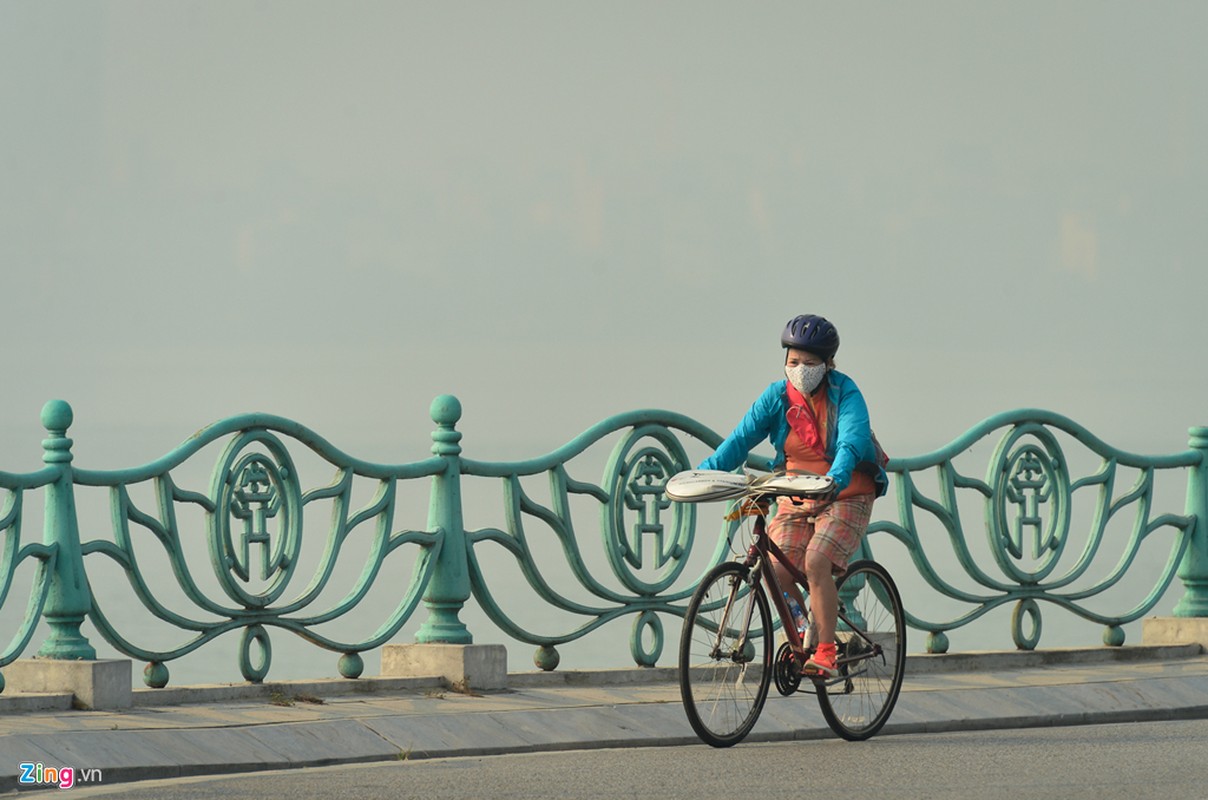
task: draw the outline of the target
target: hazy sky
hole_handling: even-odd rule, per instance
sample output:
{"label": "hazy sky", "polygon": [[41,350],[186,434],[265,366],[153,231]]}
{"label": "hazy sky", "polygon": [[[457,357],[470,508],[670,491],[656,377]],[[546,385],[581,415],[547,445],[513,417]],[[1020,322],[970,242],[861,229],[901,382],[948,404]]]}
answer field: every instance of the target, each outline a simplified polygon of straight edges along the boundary
{"label": "hazy sky", "polygon": [[425,456],[430,399],[448,391],[463,399],[467,455],[516,458],[537,455],[612,413],[653,405],[683,411],[724,432],[782,367],[777,335],[787,318],[806,311],[830,316],[843,335],[840,363],[864,388],[880,439],[896,455],[935,449],[990,413],[1036,405],[1072,415],[1108,441],[1152,453],[1183,448],[1188,425],[1208,423],[1208,378],[1201,362],[1208,234],[1208,5],[1201,3],[786,3],[0,2],[0,294],[7,345],[0,409],[0,470],[38,467],[41,404],[57,396],[76,407],[77,464],[92,467],[132,466],[164,453],[203,424],[233,413],[260,409],[296,418],[358,455],[400,462]]}

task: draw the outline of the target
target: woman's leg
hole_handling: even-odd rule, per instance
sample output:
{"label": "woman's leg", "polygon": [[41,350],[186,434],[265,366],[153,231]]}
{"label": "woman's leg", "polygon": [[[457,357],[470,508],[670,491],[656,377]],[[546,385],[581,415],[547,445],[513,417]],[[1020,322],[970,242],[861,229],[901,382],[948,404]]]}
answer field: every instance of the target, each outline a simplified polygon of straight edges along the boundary
{"label": "woman's leg", "polygon": [[[779,546],[791,563],[804,572],[806,559],[806,548],[813,533],[813,518],[797,507],[786,503],[781,503],[774,517],[769,521],[767,531],[770,539]],[[772,559],[772,568],[781,590],[785,592],[799,604],[804,611],[808,606],[800,587],[787,569],[777,559]]]}
{"label": "woman's leg", "polygon": [[809,582],[810,604],[813,625],[820,643],[834,642],[837,621],[838,595],[833,575],[834,564],[828,557],[817,551],[811,550],[806,553],[805,571]]}
{"label": "woman's leg", "polygon": [[863,537],[870,519],[873,500],[871,496],[858,495],[848,499],[834,501],[815,517],[815,530],[806,551],[805,570],[808,579],[812,614],[820,645],[834,645],[837,622],[838,596],[834,576],[843,572]]}

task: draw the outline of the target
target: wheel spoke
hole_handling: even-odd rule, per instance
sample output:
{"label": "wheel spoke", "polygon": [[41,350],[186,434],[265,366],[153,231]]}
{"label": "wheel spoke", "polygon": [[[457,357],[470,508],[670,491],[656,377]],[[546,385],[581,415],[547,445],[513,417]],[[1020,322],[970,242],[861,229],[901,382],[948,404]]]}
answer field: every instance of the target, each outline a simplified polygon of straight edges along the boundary
{"label": "wheel spoke", "polygon": [[770,613],[766,597],[759,586],[748,586],[743,580],[747,570],[736,562],[719,566],[705,577],[688,607],[680,647],[680,674],[681,694],[689,720],[701,739],[715,746],[729,746],[741,740],[753,726],[765,700],[771,676],[771,632]]}
{"label": "wheel spoke", "polygon": [[891,579],[883,567],[873,562],[862,561],[851,565],[839,588],[847,596],[854,588],[854,595],[847,603],[845,615],[850,623],[861,621],[857,632],[855,624],[844,624],[839,635],[842,644],[840,660],[841,677],[819,685],[819,702],[829,725],[843,738],[864,739],[876,733],[886,722],[898,697],[903,677],[905,653],[905,624],[900,599]]}

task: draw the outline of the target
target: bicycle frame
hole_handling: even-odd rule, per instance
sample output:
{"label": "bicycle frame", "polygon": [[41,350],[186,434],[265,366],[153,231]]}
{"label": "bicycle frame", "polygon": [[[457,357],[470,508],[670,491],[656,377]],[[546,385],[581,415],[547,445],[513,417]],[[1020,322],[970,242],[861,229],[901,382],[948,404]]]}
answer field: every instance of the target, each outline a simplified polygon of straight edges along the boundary
{"label": "bicycle frame", "polygon": [[[767,498],[759,498],[754,505],[758,509],[753,526],[753,541],[748,550],[744,565],[758,572],[759,577],[772,595],[771,600],[781,621],[782,629],[792,648],[795,657],[803,664],[808,656],[803,639],[792,622],[792,616],[784,596],[784,590],[777,578],[771,559],[775,559],[798,584],[808,588],[808,578],[800,569],[790,562],[789,558],[767,534],[766,527]],[[846,626],[847,631],[867,644],[871,650],[856,657],[840,656],[836,661],[837,666],[842,667],[883,655],[883,648],[847,617],[845,608],[839,600],[837,619]],[[748,606],[747,619],[743,620],[739,641],[745,645],[749,629],[752,606]],[[850,672],[824,682],[829,686],[847,680],[859,674]],[[724,613],[723,620],[729,620],[728,608]]]}

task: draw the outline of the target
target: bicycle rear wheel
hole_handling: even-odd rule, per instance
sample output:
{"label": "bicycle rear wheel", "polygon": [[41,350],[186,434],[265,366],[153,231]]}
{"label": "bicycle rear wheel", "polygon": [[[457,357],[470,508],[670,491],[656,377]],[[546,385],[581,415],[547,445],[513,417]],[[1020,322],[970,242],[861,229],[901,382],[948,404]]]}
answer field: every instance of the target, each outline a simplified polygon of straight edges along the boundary
{"label": "bicycle rear wheel", "polygon": [[729,747],[741,741],[753,727],[766,700],[772,675],[772,624],[768,601],[760,582],[748,583],[749,568],[735,562],[728,562],[715,568],[705,576],[688,605],[681,636],[679,658],[679,676],[681,695],[687,716],[694,730],[703,741],[715,747]]}
{"label": "bicycle rear wheel", "polygon": [[899,694],[904,675],[906,649],[904,612],[897,588],[885,568],[873,561],[863,560],[852,564],[838,585],[840,600],[850,626],[841,622],[836,636],[839,649],[840,678],[818,682],[818,701],[827,723],[836,734],[847,740],[861,740],[869,738],[881,729],[890,716]]}

